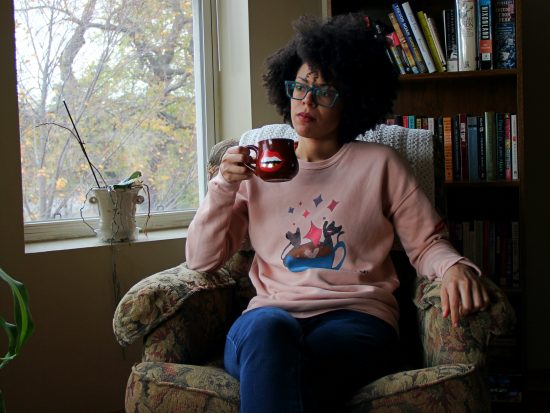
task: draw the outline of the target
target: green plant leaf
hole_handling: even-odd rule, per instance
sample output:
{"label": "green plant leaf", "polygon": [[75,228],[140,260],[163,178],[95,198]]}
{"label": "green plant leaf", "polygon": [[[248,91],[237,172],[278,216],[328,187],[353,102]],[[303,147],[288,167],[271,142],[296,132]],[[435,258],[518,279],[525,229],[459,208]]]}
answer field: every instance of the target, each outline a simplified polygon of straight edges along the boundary
{"label": "green plant leaf", "polygon": [[29,297],[26,287],[20,282],[12,278],[0,268],[0,279],[6,282],[11,289],[14,301],[14,312],[15,324],[7,322],[4,318],[0,317],[0,327],[7,333],[9,342],[8,345],[8,351],[4,357],[0,359],[0,370],[9,362],[19,355],[22,347],[28,340],[34,331],[34,324],[31,315],[29,305]]}
{"label": "green plant leaf", "polygon": [[134,171],[130,176],[125,179],[114,185],[113,184],[113,188],[128,188],[132,187],[133,184],[139,181],[139,179],[142,175],[143,174],[139,171]]}

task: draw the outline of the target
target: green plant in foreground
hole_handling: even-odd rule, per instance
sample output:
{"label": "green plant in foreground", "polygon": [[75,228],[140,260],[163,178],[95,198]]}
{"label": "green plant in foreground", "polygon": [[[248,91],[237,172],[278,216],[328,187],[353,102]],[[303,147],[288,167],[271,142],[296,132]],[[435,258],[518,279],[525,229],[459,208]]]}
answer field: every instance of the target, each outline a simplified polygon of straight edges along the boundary
{"label": "green plant in foreground", "polygon": [[[5,330],[8,336],[8,350],[5,356],[0,359],[0,370],[8,364],[12,360],[19,355],[21,349],[31,336],[34,330],[34,325],[31,316],[28,301],[28,295],[26,287],[20,282],[12,278],[0,268],[0,279],[6,282],[11,289],[14,301],[14,312],[15,324],[10,323],[0,316],[0,327]],[[5,406],[3,396],[0,389],[0,413],[5,413]]]}

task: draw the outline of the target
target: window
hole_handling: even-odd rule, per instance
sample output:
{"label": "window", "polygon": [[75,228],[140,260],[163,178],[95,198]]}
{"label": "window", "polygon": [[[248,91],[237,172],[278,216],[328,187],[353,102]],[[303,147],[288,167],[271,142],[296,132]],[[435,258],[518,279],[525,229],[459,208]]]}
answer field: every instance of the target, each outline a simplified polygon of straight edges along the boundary
{"label": "window", "polygon": [[[146,202],[138,206],[138,214],[152,214],[148,227],[175,226],[190,218],[204,189],[204,163],[213,121],[210,110],[212,86],[205,74],[211,73],[209,32],[210,8],[199,0],[14,0],[16,39],[24,218],[27,240],[84,235],[90,229],[81,221],[93,222],[98,210],[88,202],[92,187],[115,184],[139,170],[148,191],[142,192]],[[74,134],[81,137],[93,170]]]}

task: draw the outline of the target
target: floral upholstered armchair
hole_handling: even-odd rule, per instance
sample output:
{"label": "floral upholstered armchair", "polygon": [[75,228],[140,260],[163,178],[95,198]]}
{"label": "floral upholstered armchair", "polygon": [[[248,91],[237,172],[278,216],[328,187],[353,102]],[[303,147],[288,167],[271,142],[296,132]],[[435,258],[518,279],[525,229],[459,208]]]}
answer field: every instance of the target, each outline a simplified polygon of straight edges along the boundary
{"label": "floral upholstered armchair", "polygon": [[[125,404],[127,413],[165,413],[188,412],[237,413],[239,409],[239,383],[222,369],[222,358],[225,335],[232,322],[242,311],[254,293],[247,274],[255,253],[244,246],[218,272],[202,273],[188,269],[185,263],[145,278],[130,289],[119,303],[114,316],[114,332],[120,344],[127,345],[137,340],[144,340],[143,360],[132,367],[126,390]],[[489,292],[491,304],[487,310],[462,318],[458,327],[452,327],[449,319],[442,317],[439,292],[440,284],[417,276],[403,252],[396,250],[391,255],[400,276],[401,287],[395,292],[401,307],[401,371],[381,378],[361,388],[341,411],[346,412],[426,412],[490,412],[489,392],[486,385],[485,354],[490,339],[511,329],[516,319],[505,294],[486,276],[482,279]],[[382,126],[358,138],[391,145],[409,161],[413,171],[430,197],[434,198],[434,147],[432,135],[427,131],[410,130],[396,126]],[[222,156],[229,146],[236,145],[238,141],[222,141],[210,153],[209,174],[215,174]],[[243,135],[240,144],[249,143],[269,130],[257,130],[251,134]],[[284,128],[285,133],[294,133]]]}

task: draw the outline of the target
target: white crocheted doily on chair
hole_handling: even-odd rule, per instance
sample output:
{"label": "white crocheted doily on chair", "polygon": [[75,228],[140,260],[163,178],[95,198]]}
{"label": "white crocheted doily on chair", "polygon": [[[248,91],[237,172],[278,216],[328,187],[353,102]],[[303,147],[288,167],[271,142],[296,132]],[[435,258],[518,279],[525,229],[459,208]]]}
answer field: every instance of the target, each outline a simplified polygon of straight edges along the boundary
{"label": "white crocheted doily on chair", "polygon": [[[433,138],[431,131],[422,129],[410,129],[395,125],[389,125],[381,124],[374,129],[358,136],[357,140],[380,143],[391,147],[409,162],[411,168],[421,187],[433,204],[434,200],[434,161]],[[299,138],[295,131],[290,125],[284,124],[272,124],[245,132],[240,138],[239,145],[243,146],[248,145],[255,145],[260,140],[275,138],[286,138],[296,140]]]}

